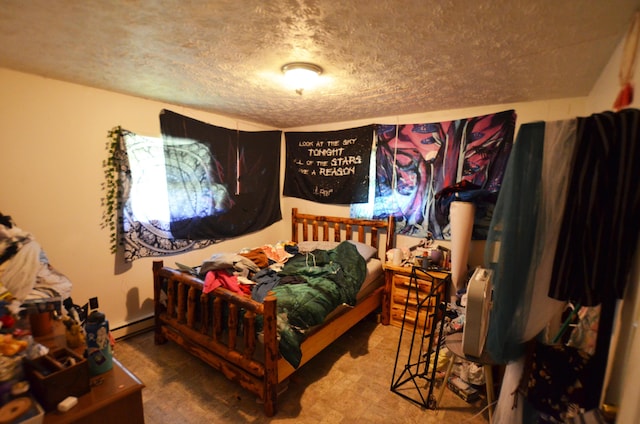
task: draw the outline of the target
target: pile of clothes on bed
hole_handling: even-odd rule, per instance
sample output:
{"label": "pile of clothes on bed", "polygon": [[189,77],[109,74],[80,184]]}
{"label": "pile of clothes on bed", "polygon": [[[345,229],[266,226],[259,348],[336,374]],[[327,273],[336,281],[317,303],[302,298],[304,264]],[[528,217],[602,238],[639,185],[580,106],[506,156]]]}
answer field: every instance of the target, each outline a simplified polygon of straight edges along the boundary
{"label": "pile of clothes on bed", "polygon": [[51,265],[43,249],[32,234],[23,230],[15,225],[11,217],[0,213],[0,308],[6,310],[13,315],[17,315],[20,309],[31,303],[52,299],[61,302],[70,299],[72,284],[70,280]]}
{"label": "pile of clothes on bed", "polygon": [[[360,252],[364,246],[359,243],[351,241],[324,245],[324,249],[299,249],[299,245],[291,242],[273,246],[269,245],[236,253],[216,253],[202,263],[200,267],[193,268],[177,264],[182,269],[200,277],[204,282],[203,292],[207,293],[218,287],[222,287],[240,294],[244,294],[259,302],[263,301],[267,293],[273,293],[277,297],[278,329],[280,338],[279,345],[281,354],[294,368],[298,367],[302,356],[300,345],[310,329],[323,323],[326,317],[340,305],[354,305],[358,292],[366,276],[366,260]],[[367,257],[378,252],[374,249]]]}

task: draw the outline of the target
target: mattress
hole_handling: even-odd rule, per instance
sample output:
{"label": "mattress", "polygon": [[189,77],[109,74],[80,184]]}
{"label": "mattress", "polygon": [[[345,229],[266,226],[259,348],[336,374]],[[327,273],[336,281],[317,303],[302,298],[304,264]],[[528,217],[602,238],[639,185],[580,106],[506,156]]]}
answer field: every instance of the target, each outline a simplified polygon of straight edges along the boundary
{"label": "mattress", "polygon": [[383,268],[383,263],[380,259],[372,258],[367,261],[367,268],[365,280],[362,285],[355,299],[359,302],[362,299],[366,297],[371,293],[377,288],[384,285]]}

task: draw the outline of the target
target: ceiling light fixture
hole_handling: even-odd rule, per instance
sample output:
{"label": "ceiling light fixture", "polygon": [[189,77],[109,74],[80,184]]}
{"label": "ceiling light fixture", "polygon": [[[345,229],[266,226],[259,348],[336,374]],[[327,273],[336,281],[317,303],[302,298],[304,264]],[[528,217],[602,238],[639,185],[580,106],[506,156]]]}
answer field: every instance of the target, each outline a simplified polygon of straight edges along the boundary
{"label": "ceiling light fixture", "polygon": [[282,68],[287,84],[294,88],[297,94],[302,95],[303,90],[312,87],[317,81],[323,70],[320,66],[311,63],[301,62],[292,62],[284,65]]}

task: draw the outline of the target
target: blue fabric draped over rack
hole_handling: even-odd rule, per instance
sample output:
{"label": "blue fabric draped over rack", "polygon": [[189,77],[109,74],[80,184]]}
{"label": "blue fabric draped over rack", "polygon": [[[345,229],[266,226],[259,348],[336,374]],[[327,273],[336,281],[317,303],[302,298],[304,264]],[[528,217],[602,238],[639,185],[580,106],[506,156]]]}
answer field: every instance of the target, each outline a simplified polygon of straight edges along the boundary
{"label": "blue fabric draped over rack", "polygon": [[520,300],[527,289],[527,284],[535,239],[541,176],[544,132],[546,124],[539,122],[521,126],[509,160],[492,220],[485,249],[485,261],[494,272],[493,277],[494,296],[487,339],[487,351],[496,362],[505,363],[518,357],[523,353],[521,335],[525,327],[528,305]]}

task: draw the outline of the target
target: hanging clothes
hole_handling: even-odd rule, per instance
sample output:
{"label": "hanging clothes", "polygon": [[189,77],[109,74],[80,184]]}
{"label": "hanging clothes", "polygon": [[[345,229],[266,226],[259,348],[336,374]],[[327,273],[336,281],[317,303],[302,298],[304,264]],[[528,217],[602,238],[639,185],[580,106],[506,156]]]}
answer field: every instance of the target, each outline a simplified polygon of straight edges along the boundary
{"label": "hanging clothes", "polygon": [[485,266],[494,268],[494,299],[486,348],[491,354],[507,363],[499,398],[494,415],[494,422],[514,424],[522,422],[524,401],[514,401],[513,396],[521,396],[515,392],[521,379],[524,363],[524,343],[534,338],[547,324],[550,317],[561,313],[564,302],[549,298],[548,293],[559,228],[567,190],[567,181],[575,142],[577,121],[573,119],[553,122],[526,124],[522,125],[509,163],[492,222],[490,235],[485,252]]}
{"label": "hanging clothes", "polygon": [[522,126],[509,163],[494,215],[485,251],[485,266],[494,269],[494,297],[486,348],[495,359],[507,363],[494,420],[498,423],[519,423],[531,417],[523,413],[522,402],[513,403],[514,389],[523,373],[523,343],[539,333],[555,308],[568,300],[586,305],[602,305],[595,350],[591,359],[586,384],[588,396],[583,407],[587,409],[597,408],[602,391],[614,318],[616,301],[624,295],[640,228],[640,174],[635,170],[640,169],[640,110],[626,109],[619,112],[606,112],[588,117],[552,123],[526,124]]}
{"label": "hanging clothes", "polygon": [[623,297],[629,278],[629,273],[640,233],[640,184],[640,111],[636,109],[625,109],[618,112],[605,112],[578,119],[577,145],[574,151],[566,207],[564,212],[554,264],[549,295],[557,299],[570,300],[589,306],[601,305],[598,332],[595,351],[591,359],[590,379],[586,383],[590,389],[585,409],[598,408],[604,382],[617,300]]}
{"label": "hanging clothes", "polygon": [[519,132],[506,169],[504,178],[492,219],[485,249],[485,262],[493,271],[493,286],[494,292],[493,303],[486,342],[486,349],[495,362],[506,363],[521,356],[524,352],[521,337],[526,322],[524,316],[527,305],[521,301],[527,288],[528,273],[530,268],[536,231],[535,224],[537,220],[539,201],[539,187],[541,176],[545,124],[541,122],[522,125]]}
{"label": "hanging clothes", "polygon": [[574,301],[586,306],[594,306],[601,303],[604,294],[612,293],[619,299],[623,297],[628,274],[640,230],[640,145],[640,111],[635,109],[625,109],[619,112],[606,112],[578,119],[577,144],[575,148],[566,207],[564,212],[549,295],[557,299]]}

